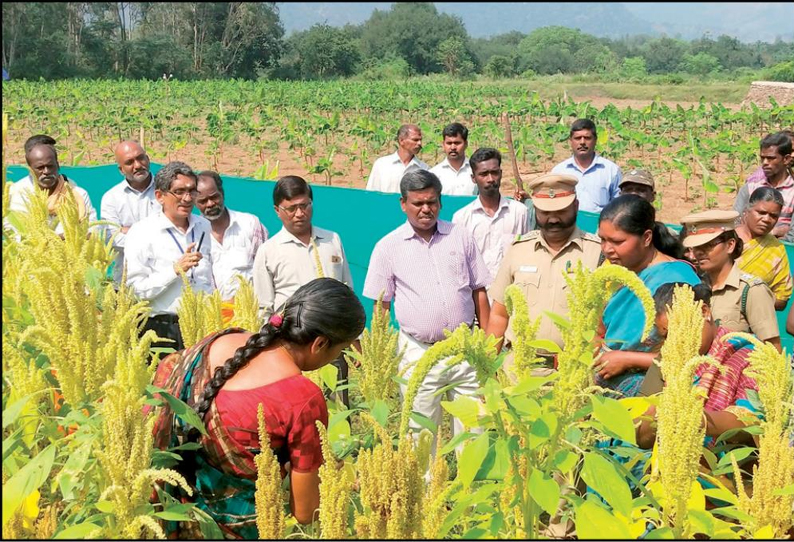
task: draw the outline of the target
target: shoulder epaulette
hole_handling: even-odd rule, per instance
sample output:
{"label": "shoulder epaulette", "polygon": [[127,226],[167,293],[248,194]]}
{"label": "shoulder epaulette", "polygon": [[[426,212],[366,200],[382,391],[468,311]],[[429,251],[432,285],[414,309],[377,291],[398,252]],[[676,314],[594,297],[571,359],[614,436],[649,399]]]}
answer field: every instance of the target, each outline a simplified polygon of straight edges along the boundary
{"label": "shoulder epaulette", "polygon": [[750,286],[755,286],[765,284],[763,280],[759,278],[754,275],[747,273],[742,273],[739,280],[746,282]]}
{"label": "shoulder epaulette", "polygon": [[522,235],[517,235],[515,239],[513,240],[512,245],[520,242],[532,240],[537,239],[540,234],[540,230],[534,230]]}
{"label": "shoulder epaulette", "polygon": [[595,234],[585,232],[583,236],[582,237],[584,240],[591,241],[601,244],[601,239]]}

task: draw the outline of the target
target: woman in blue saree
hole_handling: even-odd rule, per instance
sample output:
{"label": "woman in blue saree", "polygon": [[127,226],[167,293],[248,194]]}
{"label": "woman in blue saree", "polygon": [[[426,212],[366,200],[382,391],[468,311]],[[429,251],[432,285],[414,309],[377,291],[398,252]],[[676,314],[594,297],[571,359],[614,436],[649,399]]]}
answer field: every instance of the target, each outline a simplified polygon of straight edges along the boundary
{"label": "woman in blue saree", "polygon": [[[655,220],[655,210],[649,202],[635,195],[624,195],[613,200],[601,211],[598,233],[602,241],[602,252],[611,264],[623,266],[637,274],[653,295],[662,284],[678,282],[694,285],[702,283],[693,267],[681,259],[683,250],[679,242],[670,233],[665,225]],[[604,341],[595,363],[597,373],[594,381],[600,386],[617,392],[626,397],[636,396],[646,372],[658,352],[659,344],[658,334],[653,332],[645,342],[640,341],[645,317],[642,305],[638,298],[627,289],[623,287],[613,295],[603,311],[601,335]]]}

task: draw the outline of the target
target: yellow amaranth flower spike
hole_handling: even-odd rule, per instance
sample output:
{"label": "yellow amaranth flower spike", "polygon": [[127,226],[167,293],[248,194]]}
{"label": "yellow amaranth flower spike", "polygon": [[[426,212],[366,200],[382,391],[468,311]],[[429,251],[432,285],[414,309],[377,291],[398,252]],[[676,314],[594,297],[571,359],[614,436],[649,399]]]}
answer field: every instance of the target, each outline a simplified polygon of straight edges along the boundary
{"label": "yellow amaranth flower spike", "polygon": [[326,427],[319,421],[315,422],[320,435],[324,461],[319,470],[320,484],[320,500],[319,519],[322,539],[348,539],[348,513],[350,505],[350,496],[354,480],[352,471],[344,467],[338,468],[336,459],[332,452]]}
{"label": "yellow amaranth flower spike", "polygon": [[284,510],[281,493],[281,482],[280,467],[271,447],[262,404],[260,403],[257,410],[260,451],[254,458],[257,470],[256,491],[255,495],[256,521],[258,532],[260,539],[277,539],[282,537],[285,523]]}

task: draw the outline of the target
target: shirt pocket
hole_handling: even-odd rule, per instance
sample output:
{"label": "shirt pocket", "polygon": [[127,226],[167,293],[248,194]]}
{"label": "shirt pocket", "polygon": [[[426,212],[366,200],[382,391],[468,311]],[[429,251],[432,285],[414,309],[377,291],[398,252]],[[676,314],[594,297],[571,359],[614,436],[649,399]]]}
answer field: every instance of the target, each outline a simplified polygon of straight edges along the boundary
{"label": "shirt pocket", "polygon": [[327,269],[328,276],[337,280],[343,281],[344,277],[344,261],[341,255],[337,254],[332,254],[330,258],[325,265],[324,269]]}
{"label": "shirt pocket", "polygon": [[470,286],[470,275],[468,265],[464,258],[459,257],[459,253],[453,252],[449,255],[452,259],[449,264],[448,269],[448,273],[452,282],[460,288],[465,288]]}
{"label": "shirt pocket", "polygon": [[522,290],[526,299],[528,307],[533,307],[538,304],[539,299],[541,272],[517,272],[514,279],[514,284]]}
{"label": "shirt pocket", "polygon": [[749,327],[746,321],[742,317],[740,308],[738,304],[732,304],[727,307],[722,307],[719,314],[714,314],[714,319],[718,321],[718,324],[734,332],[749,332]]}
{"label": "shirt pocket", "polygon": [[249,256],[249,251],[244,247],[235,247],[219,257],[221,257],[229,270],[240,271],[247,270],[253,263]]}
{"label": "shirt pocket", "polygon": [[609,187],[603,187],[603,186],[599,188],[598,195],[599,205],[606,206],[610,201],[610,191]]}

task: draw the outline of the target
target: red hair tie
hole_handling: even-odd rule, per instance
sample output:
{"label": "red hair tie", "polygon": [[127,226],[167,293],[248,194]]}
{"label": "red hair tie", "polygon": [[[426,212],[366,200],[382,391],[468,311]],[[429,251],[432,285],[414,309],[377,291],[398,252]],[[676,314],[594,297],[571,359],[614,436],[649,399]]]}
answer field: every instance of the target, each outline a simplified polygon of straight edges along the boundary
{"label": "red hair tie", "polygon": [[283,316],[279,314],[273,314],[269,319],[269,324],[274,327],[276,328],[280,328],[283,322]]}

